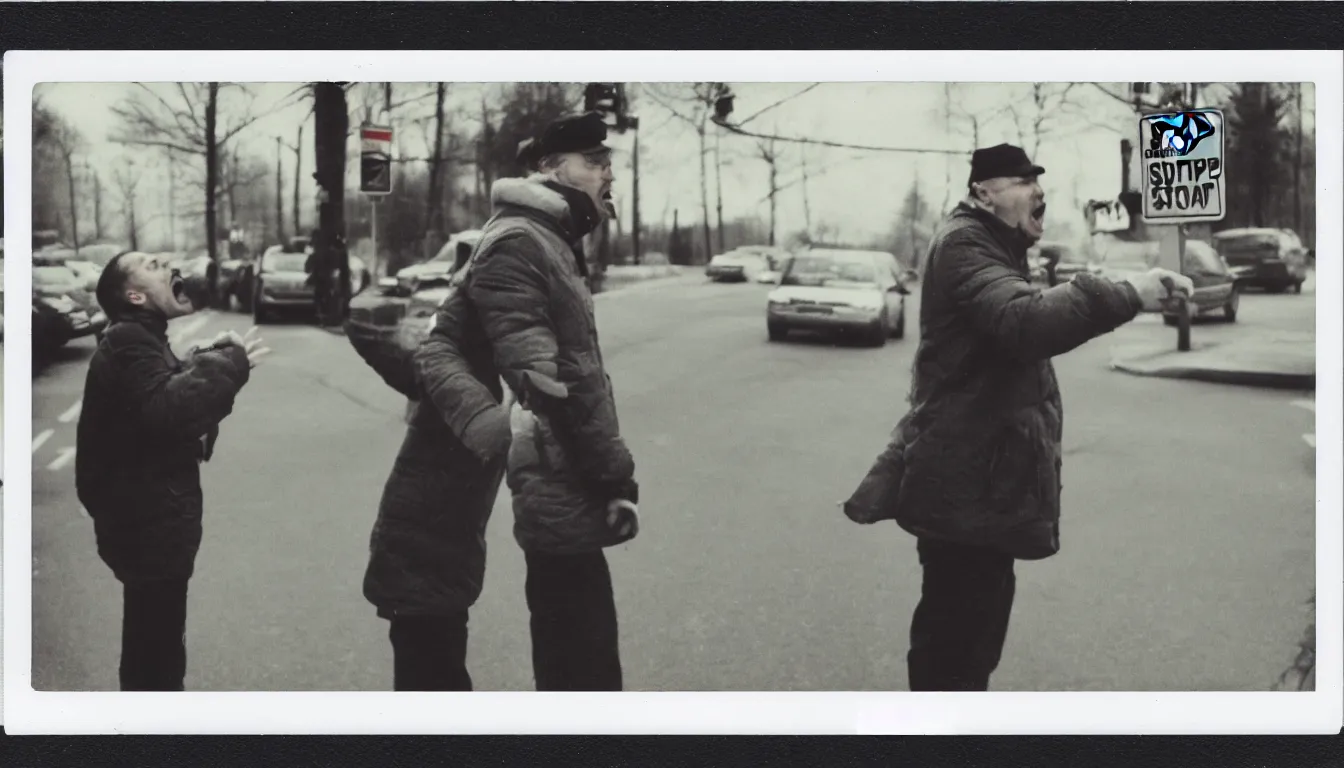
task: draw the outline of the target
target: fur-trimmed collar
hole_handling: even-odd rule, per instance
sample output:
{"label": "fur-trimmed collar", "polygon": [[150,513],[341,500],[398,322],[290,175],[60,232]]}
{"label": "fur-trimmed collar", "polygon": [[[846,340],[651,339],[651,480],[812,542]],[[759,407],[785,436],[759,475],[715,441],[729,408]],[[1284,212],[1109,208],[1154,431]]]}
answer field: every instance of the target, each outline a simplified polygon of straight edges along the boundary
{"label": "fur-trimmed collar", "polygon": [[506,205],[518,206],[534,209],[558,220],[564,218],[568,212],[568,204],[561,194],[547,187],[542,182],[549,178],[542,174],[534,174],[526,178],[505,178],[497,180],[493,185],[491,191],[491,201],[495,206]]}
{"label": "fur-trimmed collar", "polygon": [[497,207],[512,207],[526,209],[542,216],[552,222],[570,239],[579,239],[591,233],[602,222],[601,214],[591,198],[579,190],[563,186],[546,174],[534,174],[524,179],[502,179],[494,183],[491,191],[492,203]]}

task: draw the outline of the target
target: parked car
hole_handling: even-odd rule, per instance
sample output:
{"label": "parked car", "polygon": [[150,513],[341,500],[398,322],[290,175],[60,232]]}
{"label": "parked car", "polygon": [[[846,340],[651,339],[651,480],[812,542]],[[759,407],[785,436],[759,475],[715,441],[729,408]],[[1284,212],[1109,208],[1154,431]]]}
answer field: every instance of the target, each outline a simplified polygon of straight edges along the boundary
{"label": "parked car", "polygon": [[782,274],[778,287],[769,294],[767,302],[767,328],[770,341],[783,340],[791,330],[861,333],[873,346],[883,346],[889,338],[903,338],[905,327],[905,299],[909,277],[892,254],[872,251],[813,249],[795,255]]}
{"label": "parked car", "polygon": [[432,258],[422,263],[410,265],[398,271],[396,275],[383,278],[379,281],[379,287],[385,295],[409,296],[415,293],[421,285],[430,285],[448,280],[458,264],[464,263],[479,242],[483,234],[482,230],[466,230],[452,235]]}
{"label": "parked car", "polygon": [[[1209,243],[1197,240],[1186,240],[1182,274],[1192,279],[1194,291],[1188,303],[1195,317],[1221,311],[1226,322],[1235,322],[1239,308],[1240,288],[1231,268]],[[1179,318],[1172,312],[1164,312],[1164,321],[1169,325],[1175,325]]]}
{"label": "parked car", "polygon": [[256,263],[252,289],[254,321],[258,324],[266,322],[276,311],[301,307],[309,311],[315,311],[314,290],[309,282],[306,267],[308,255],[302,252],[291,252],[283,246],[276,245],[267,249]]}
{"label": "parked car", "polygon": [[[86,289],[81,278],[67,266],[41,265],[33,267],[32,282],[35,298],[50,304],[53,308],[58,309],[69,325],[69,334],[66,340],[91,335],[100,336],[107,325],[107,319],[98,304],[94,293]],[[72,309],[66,309],[67,301]]]}
{"label": "parked car", "polygon": [[1308,264],[1314,257],[1314,252],[1304,247],[1297,235],[1289,230],[1265,228],[1240,228],[1221,231],[1213,235],[1213,248],[1226,261],[1238,283],[1245,287],[1258,287],[1276,293],[1291,289],[1299,294],[1307,275]]}
{"label": "parked car", "polygon": [[1048,284],[1049,274],[1047,264],[1053,260],[1056,284],[1067,282],[1080,272],[1097,272],[1098,268],[1083,251],[1071,244],[1060,242],[1040,242],[1028,250],[1028,256],[1032,282]]}
{"label": "parked car", "polygon": [[763,254],[750,250],[738,249],[712,257],[706,268],[706,275],[712,280],[718,282],[731,282],[754,281],[763,273],[770,270],[770,263]]}
{"label": "parked car", "polygon": [[[1187,304],[1192,317],[1200,317],[1218,312],[1229,322],[1235,322],[1239,308],[1240,288],[1232,270],[1209,243],[1197,240],[1186,240],[1184,257],[1180,272],[1191,279],[1195,289]],[[1148,271],[1156,263],[1155,244],[1145,250],[1130,250],[1122,258],[1108,259],[1101,269],[1102,276],[1117,280]],[[1175,326],[1179,319],[1173,306],[1163,311],[1164,323]]]}

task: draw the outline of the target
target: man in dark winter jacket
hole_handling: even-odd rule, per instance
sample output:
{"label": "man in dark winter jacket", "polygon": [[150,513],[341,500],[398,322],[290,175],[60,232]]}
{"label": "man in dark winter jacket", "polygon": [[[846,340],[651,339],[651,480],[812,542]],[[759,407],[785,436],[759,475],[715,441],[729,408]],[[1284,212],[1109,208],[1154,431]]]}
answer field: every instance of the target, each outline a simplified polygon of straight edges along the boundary
{"label": "man in dark winter jacket", "polygon": [[[470,317],[454,319],[441,311],[437,324],[415,355],[420,386],[437,401],[462,403],[472,381],[460,375],[464,367],[485,370],[482,351],[520,401],[511,408],[512,439],[507,462],[507,481],[513,496],[515,538],[524,551],[527,565],[526,596],[530,611],[534,674],[538,690],[621,690],[617,619],[610,575],[603,549],[630,540],[637,534],[638,487],[633,478],[634,462],[620,435],[611,385],[603,367],[581,239],[612,214],[610,150],[602,144],[607,130],[597,114],[557,120],[520,149],[520,161],[537,172],[525,179],[502,179],[491,190],[496,211],[461,278],[462,297]],[[464,322],[478,328],[486,345],[456,330]],[[459,424],[466,429],[479,417],[467,409],[459,409]]]}
{"label": "man in dark winter jacket", "polygon": [[111,322],[91,359],[77,431],[76,480],[78,497],[94,522],[98,553],[122,583],[124,597],[120,683],[122,690],[182,691],[186,664],[185,631],[187,588],[202,535],[202,497],[198,464],[211,458],[219,423],[231,412],[236,395],[248,380],[250,369],[266,351],[259,339],[223,333],[210,347],[179,360],[168,347],[168,320],[194,312],[181,276],[160,257],[129,251],[113,258],[101,273],[96,295]]}
{"label": "man in dark winter jacket", "polygon": [[404,325],[389,335],[352,319],[346,323],[347,336],[358,353],[388,384],[410,400],[406,436],[386,482],[370,542],[370,558],[362,585],[365,596],[389,622],[394,657],[393,686],[396,691],[470,691],[473,683],[466,666],[468,612],[481,593],[485,569],[485,529],[497,497],[510,438],[506,397],[492,361],[488,342],[458,287],[461,275],[433,318],[436,335],[462,354],[438,365],[438,377],[431,387],[420,386],[412,356],[424,333]]}
{"label": "man in dark winter jacket", "polygon": [[1036,178],[1044,172],[1019,148],[1004,144],[974,152],[967,199],[952,212],[929,246],[921,298],[921,339],[915,360],[909,412],[899,421],[890,443],[843,509],[860,524],[891,518],[918,539],[917,547],[924,574],[922,596],[912,621],[908,669],[911,690],[985,691],[1003,648],[1014,596],[1014,559],[1046,559],[1059,550],[1062,403],[1051,359],[1132,320],[1141,311],[1158,311],[1170,288],[1191,293],[1191,280],[1161,268],[1120,283],[1086,273],[1046,290],[1030,284],[1026,251],[1043,235],[1044,197]]}

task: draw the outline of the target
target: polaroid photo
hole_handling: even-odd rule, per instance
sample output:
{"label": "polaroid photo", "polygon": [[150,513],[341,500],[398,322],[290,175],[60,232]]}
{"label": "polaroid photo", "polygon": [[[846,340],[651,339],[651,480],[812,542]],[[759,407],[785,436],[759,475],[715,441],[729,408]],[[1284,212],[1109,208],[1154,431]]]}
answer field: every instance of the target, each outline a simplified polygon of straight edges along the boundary
{"label": "polaroid photo", "polygon": [[1337,733],[1341,719],[1341,284],[1341,56],[1339,51],[1092,51],[400,52],[14,52],[4,56],[6,315],[4,618],[7,733]]}

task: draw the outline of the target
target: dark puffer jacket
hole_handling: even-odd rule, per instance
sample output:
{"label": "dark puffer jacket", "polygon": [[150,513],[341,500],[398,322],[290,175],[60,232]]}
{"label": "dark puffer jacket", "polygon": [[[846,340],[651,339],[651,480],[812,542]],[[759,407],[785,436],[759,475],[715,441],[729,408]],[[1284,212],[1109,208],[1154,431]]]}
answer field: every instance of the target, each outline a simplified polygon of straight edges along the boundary
{"label": "dark puffer jacket", "polygon": [[502,481],[509,437],[507,412],[499,405],[503,392],[482,331],[459,289],[461,274],[435,316],[435,337],[464,352],[444,364],[428,392],[420,386],[413,364],[414,345],[423,339],[404,326],[392,334],[355,323],[346,323],[347,336],[361,357],[391,386],[411,400],[406,435],[384,489],[370,543],[370,555],[362,592],[384,618],[402,615],[445,615],[471,608],[482,591],[486,562],[485,531]]}
{"label": "dark puffer jacket", "polygon": [[1028,283],[1027,239],[991,214],[962,203],[931,242],[921,297],[921,339],[915,361],[909,411],[896,427],[891,442],[845,505],[846,515],[863,524],[891,518],[913,535],[997,548],[1021,559],[1041,559],[1058,552],[1061,480],[1062,401],[1051,359],[1133,319],[1142,306],[1134,287],[1085,273],[1064,284],[1043,290]]}
{"label": "dark puffer jacket", "polygon": [[[591,200],[581,193],[534,180],[506,179],[495,183],[491,194],[498,213],[487,226],[465,275],[466,299],[478,320],[498,371],[526,407],[514,406],[507,478],[513,497],[516,540],[524,550],[570,553],[598,550],[633,538],[634,530],[624,533],[606,523],[605,504],[616,498],[638,502],[633,459],[620,435],[610,378],[605,373],[580,242],[598,220]],[[437,328],[415,354],[422,386],[457,404],[463,420],[472,418],[464,400],[471,387],[459,387],[463,351]]]}
{"label": "dark puffer jacket", "polygon": [[143,312],[109,326],[91,359],[77,431],[76,472],[77,495],[94,522],[99,554],[121,582],[190,578],[201,540],[203,505],[198,462],[210,459],[220,422],[231,412],[236,395],[249,379],[250,367],[243,348],[231,346],[194,352],[183,362],[169,348],[164,317]]}

